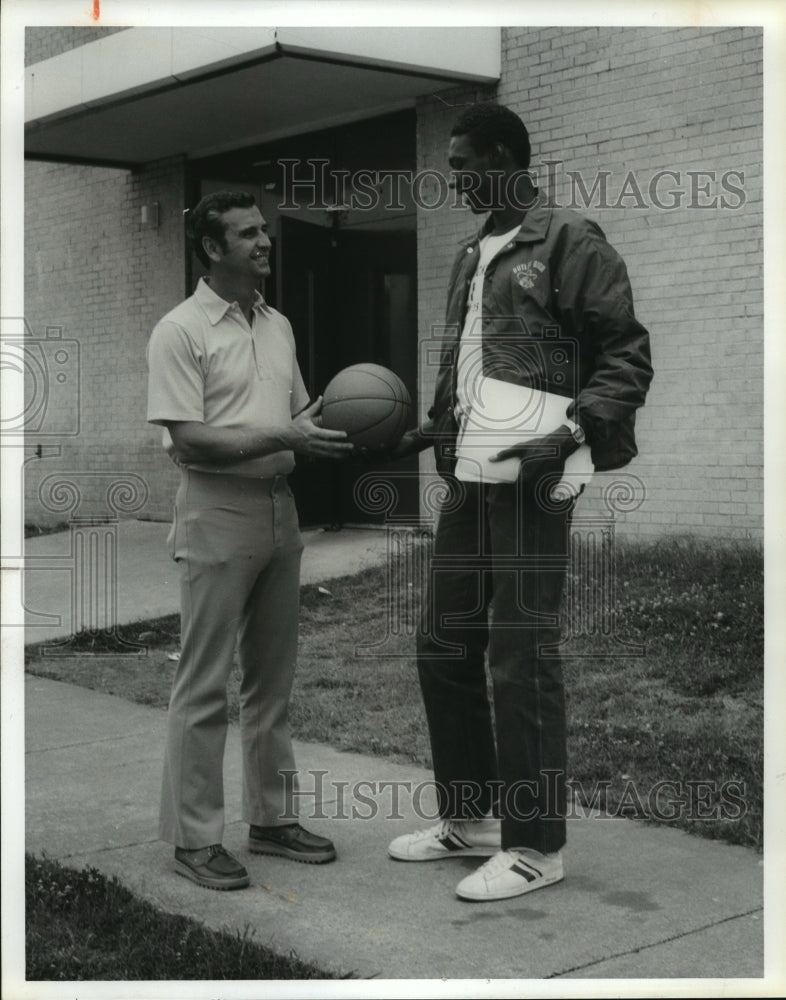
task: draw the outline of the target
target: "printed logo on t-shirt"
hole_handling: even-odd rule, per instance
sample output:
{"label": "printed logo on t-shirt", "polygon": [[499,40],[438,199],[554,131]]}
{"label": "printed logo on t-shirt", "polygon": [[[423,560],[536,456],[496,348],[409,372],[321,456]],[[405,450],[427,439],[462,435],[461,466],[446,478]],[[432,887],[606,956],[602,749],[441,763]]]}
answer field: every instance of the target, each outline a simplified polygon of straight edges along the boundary
{"label": "printed logo on t-shirt", "polygon": [[541,262],[537,260],[533,260],[514,266],[513,271],[513,276],[522,289],[527,290],[533,288],[538,277],[542,272],[546,270],[546,266]]}

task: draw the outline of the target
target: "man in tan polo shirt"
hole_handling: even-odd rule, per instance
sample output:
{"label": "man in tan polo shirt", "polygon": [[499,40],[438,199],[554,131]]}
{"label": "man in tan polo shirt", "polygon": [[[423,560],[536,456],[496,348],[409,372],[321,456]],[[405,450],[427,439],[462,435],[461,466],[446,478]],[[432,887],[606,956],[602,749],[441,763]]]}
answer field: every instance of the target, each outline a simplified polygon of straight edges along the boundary
{"label": "man in tan polo shirt", "polygon": [[287,716],[297,652],[301,542],[294,499],[286,478],[294,467],[294,453],[341,459],[353,450],[344,433],[319,427],[320,398],[311,405],[298,367],[291,324],[265,302],[257,286],[270,273],[268,228],[250,193],[222,191],[204,197],[189,217],[194,250],[210,272],[191,296],[164,317],[154,328],[148,347],[149,384],[148,421],[164,427],[165,444],[182,469],[169,545],[181,573],[181,649],[170,699],[159,836],[175,845],[175,870],[200,885],[217,889],[241,888],[250,884],[246,868],[224,849],[223,759],[227,728],[227,684],[237,643],[241,668],[240,717],[243,764],[243,819],[250,824],[249,850],[318,864],[336,858],[333,843],[283,819],[294,814],[282,772],[295,770]]}

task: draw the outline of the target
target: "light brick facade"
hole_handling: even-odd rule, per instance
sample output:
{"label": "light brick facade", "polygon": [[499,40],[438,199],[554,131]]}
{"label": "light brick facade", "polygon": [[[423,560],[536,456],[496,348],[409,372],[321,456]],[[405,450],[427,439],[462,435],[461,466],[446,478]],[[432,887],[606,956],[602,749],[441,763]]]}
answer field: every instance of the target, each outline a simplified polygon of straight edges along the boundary
{"label": "light brick facade", "polygon": [[[763,439],[762,39],[759,29],[519,28],[503,30],[502,76],[495,97],[518,112],[529,128],[540,184],[559,203],[597,220],[627,262],[639,316],[651,333],[655,380],[637,426],[640,455],[625,471],[641,480],[646,499],[636,510],[620,517],[621,533],[641,535],[688,532],[711,537],[758,538],[762,529]],[[419,214],[419,319],[421,339],[441,320],[447,276],[457,241],[472,232],[476,222],[468,212],[447,209]],[[421,102],[418,120],[418,167],[445,169],[447,137],[462,104],[484,97],[474,89],[451,91]],[[599,172],[610,171],[604,208],[598,190],[585,207],[581,189],[568,173],[579,174],[589,194]],[[581,501],[580,512],[602,508],[601,493],[615,477],[603,476]],[[423,373],[423,393],[429,396],[434,372]],[[651,195],[650,182],[660,171],[675,171],[660,178]],[[681,208],[666,208],[676,199],[681,191]]]}
{"label": "light brick facade", "polygon": [[[640,536],[688,532],[715,538],[759,538],[762,531],[762,399],[763,339],[762,278],[762,32],[755,28],[508,28],[502,30],[502,73],[498,88],[454,88],[419,100],[417,110],[417,168],[445,170],[448,133],[463,104],[493,97],[517,110],[529,127],[540,184],[558,202],[597,220],[627,262],[639,317],[651,331],[655,380],[638,424],[640,455],[625,472],[645,501],[617,519],[621,533]],[[35,458],[30,446],[26,490],[28,520],[58,519],[38,502],[38,484],[49,471],[131,472],[143,477],[151,493],[142,514],[166,516],[174,488],[173,470],[161,456],[156,433],[145,425],[145,344],[153,322],[184,296],[185,285],[182,211],[185,206],[185,162],[174,158],[135,172],[29,162],[26,166],[26,317],[37,337],[55,325],[81,346],[81,434],[62,443],[60,456]],[[423,349],[442,318],[447,277],[457,241],[471,232],[476,220],[466,211],[447,207],[418,213],[418,323]],[[90,29],[29,29],[28,60],[47,58],[92,37]],[[602,477],[581,501],[582,512],[603,508],[602,494],[614,478]],[[139,211],[155,200],[162,206],[159,229],[142,228]],[[433,366],[421,365],[421,408],[427,409],[433,384]],[[605,171],[606,200],[592,184]],[[585,207],[579,179],[590,197]]]}
{"label": "light brick facade", "polygon": [[[159,434],[146,421],[146,345],[153,323],[185,296],[184,194],[183,160],[177,158],[149,165],[138,172],[28,161],[25,166],[26,217],[25,240],[25,288],[26,320],[36,339],[46,340],[48,327],[62,329],[61,339],[78,343],[78,393],[70,393],[67,402],[52,394],[55,405],[68,405],[77,412],[62,413],[62,425],[70,427],[78,419],[79,434],[65,436],[54,444],[43,438],[42,456],[37,458],[35,438],[26,449],[26,521],[50,523],[67,519],[39,496],[40,483],[56,473],[72,474],[83,497],[77,515],[108,512],[104,497],[111,482],[132,474],[142,478],[151,495],[139,513],[161,515],[170,509],[175,479],[172,465],[162,454]],[[160,204],[160,224],[157,229],[145,228],[140,221],[142,205]],[[46,427],[58,426],[57,414],[47,415]],[[50,378],[58,368],[50,362]]]}
{"label": "light brick facade", "polygon": [[120,31],[127,30],[123,27],[28,27],[25,32],[25,65],[28,66]]}

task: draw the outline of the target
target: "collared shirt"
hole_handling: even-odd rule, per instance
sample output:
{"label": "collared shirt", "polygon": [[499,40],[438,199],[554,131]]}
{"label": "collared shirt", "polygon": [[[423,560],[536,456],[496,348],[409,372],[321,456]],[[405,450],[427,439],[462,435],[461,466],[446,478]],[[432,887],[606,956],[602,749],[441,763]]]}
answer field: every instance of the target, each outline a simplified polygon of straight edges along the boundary
{"label": "collared shirt", "polygon": [[[289,322],[256,292],[250,327],[239,305],[222,299],[210,287],[207,279],[200,279],[195,293],[161,319],[152,332],[147,351],[149,372],[147,420],[153,424],[192,421],[212,426],[244,429],[288,426],[293,415],[307,405],[309,398],[297,363],[294,337]],[[201,471],[267,478],[290,473],[294,467],[294,452],[284,451],[231,464],[187,463],[187,467]]]}

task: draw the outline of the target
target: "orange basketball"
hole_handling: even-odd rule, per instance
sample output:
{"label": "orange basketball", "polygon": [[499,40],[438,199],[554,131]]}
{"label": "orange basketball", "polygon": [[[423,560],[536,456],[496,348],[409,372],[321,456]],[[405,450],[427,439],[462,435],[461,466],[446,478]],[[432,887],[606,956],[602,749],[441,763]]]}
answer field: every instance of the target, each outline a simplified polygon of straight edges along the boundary
{"label": "orange basketball", "polygon": [[409,393],[401,379],[391,370],[377,364],[364,363],[348,366],[331,379],[323,394],[322,424],[325,428],[346,431],[349,441],[361,448],[392,448],[397,444],[407,427],[411,408]]}

